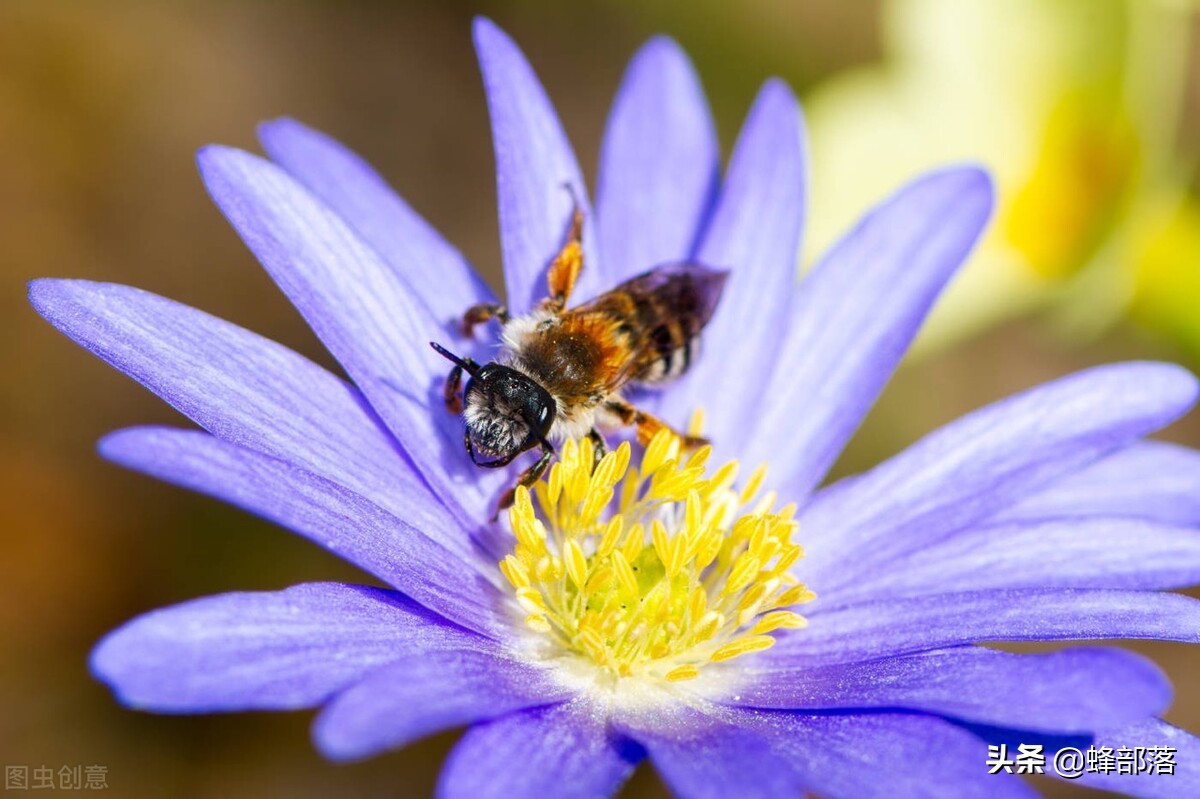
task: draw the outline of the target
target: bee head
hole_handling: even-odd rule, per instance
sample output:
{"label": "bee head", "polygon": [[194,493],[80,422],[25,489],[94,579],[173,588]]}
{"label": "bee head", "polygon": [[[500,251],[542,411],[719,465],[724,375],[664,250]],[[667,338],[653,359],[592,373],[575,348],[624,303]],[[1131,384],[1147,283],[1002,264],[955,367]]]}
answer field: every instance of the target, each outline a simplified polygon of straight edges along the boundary
{"label": "bee head", "polygon": [[466,424],[465,442],[470,457],[477,466],[498,467],[508,464],[519,454],[535,446],[546,438],[554,422],[557,406],[552,396],[532,378],[507,366],[496,363],[489,363],[481,367],[472,361],[457,358],[439,347],[434,347],[442,354],[467,371],[470,376],[463,394],[463,414]]}

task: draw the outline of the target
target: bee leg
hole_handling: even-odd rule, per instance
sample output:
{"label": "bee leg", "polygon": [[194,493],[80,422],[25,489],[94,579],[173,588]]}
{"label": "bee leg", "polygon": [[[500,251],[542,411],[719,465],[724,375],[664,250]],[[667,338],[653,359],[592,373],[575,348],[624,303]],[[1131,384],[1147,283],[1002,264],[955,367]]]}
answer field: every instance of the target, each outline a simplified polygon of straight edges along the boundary
{"label": "bee leg", "polygon": [[499,501],[496,513],[493,517],[493,522],[498,517],[499,513],[511,507],[515,499],[515,491],[518,486],[530,487],[539,480],[546,470],[555,454],[553,447],[547,441],[541,441],[540,445],[542,450],[542,455],[532,466],[520,474],[515,485],[503,493]]}
{"label": "bee leg", "polygon": [[543,303],[542,308],[553,311],[560,311],[564,309],[583,266],[582,232],[583,220],[582,210],[576,201],[566,243],[555,257],[550,266],[547,277],[549,296]]}
{"label": "bee leg", "polygon": [[607,453],[607,445],[602,435],[594,427],[588,432],[587,437],[593,442],[593,467],[597,465]]}
{"label": "bee leg", "polygon": [[672,428],[660,419],[621,400],[610,400],[605,403],[605,409],[619,419],[623,424],[636,426],[638,442],[644,446],[648,445],[656,433],[663,429],[667,429],[677,436],[686,449],[695,449],[710,443],[707,439],[682,433]]}
{"label": "bee leg", "polygon": [[456,364],[448,375],[443,387],[443,400],[447,411],[454,415],[462,414],[463,409],[463,402],[460,391],[463,368]]}
{"label": "bee leg", "polygon": [[506,306],[495,303],[482,303],[470,307],[464,314],[461,321],[461,330],[464,337],[471,338],[475,327],[493,318],[498,319],[502,324],[508,322],[510,318]]}

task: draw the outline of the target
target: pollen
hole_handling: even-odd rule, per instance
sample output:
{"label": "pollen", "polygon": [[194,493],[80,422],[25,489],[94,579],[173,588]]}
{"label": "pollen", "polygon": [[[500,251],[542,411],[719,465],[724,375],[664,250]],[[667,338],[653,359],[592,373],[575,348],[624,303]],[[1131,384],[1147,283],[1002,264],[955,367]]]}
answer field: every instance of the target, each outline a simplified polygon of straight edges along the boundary
{"label": "pollen", "polygon": [[806,619],[793,609],[816,597],[791,574],[791,567],[804,556],[802,548],[791,540],[798,527],[792,505],[777,508],[774,493],[759,494],[766,472],[761,466],[736,490],[739,467],[735,460],[709,473],[710,446],[685,454],[676,435],[662,429],[647,445],[638,467],[631,468],[628,442],[597,460],[591,440],[568,441],[546,479],[530,489],[519,488],[508,516],[516,545],[498,566],[510,584],[528,627],[615,677],[652,676],[674,683],[694,679],[707,664],[727,661],[772,647],[777,631],[805,627]]}

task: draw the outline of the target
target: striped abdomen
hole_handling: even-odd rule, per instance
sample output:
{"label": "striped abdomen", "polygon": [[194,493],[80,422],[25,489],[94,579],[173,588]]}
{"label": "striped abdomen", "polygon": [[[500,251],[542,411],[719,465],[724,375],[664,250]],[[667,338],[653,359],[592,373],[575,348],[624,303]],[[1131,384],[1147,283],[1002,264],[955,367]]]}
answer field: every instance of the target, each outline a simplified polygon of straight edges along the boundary
{"label": "striped abdomen", "polygon": [[652,270],[629,280],[571,313],[605,316],[615,327],[612,335],[622,341],[631,359],[622,370],[621,381],[655,385],[683,375],[699,354],[699,334],[711,318],[728,273],[691,265],[669,265]]}

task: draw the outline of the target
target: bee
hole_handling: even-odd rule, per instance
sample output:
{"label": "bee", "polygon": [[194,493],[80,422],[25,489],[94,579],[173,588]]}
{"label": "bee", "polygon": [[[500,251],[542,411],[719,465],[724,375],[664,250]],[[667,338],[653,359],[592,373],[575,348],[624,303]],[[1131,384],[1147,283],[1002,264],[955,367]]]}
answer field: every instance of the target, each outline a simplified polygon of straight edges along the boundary
{"label": "bee", "polygon": [[[692,264],[673,264],[652,269],[573,309],[565,307],[583,267],[582,211],[576,206],[565,245],[553,260],[547,274],[548,294],[530,313],[512,317],[502,304],[480,304],[467,309],[462,319],[462,332],[471,338],[475,327],[493,318],[502,324],[500,355],[486,365],[453,354],[433,341],[430,346],[454,364],[444,384],[443,397],[448,411],[465,417],[464,447],[475,464],[487,468],[505,467],[523,452],[540,447],[541,457],[518,477],[516,484],[531,487],[544,473],[555,453],[552,442],[585,437],[592,439],[597,459],[607,450],[599,429],[635,425],[638,439],[644,446],[666,423],[627,402],[620,394],[628,386],[659,386],[685,373],[697,354],[700,333],[714,313],[728,273]],[[684,447],[697,447],[705,440],[680,434]],[[501,496],[500,510],[512,504],[515,486]],[[460,393],[463,372],[470,378]]]}

